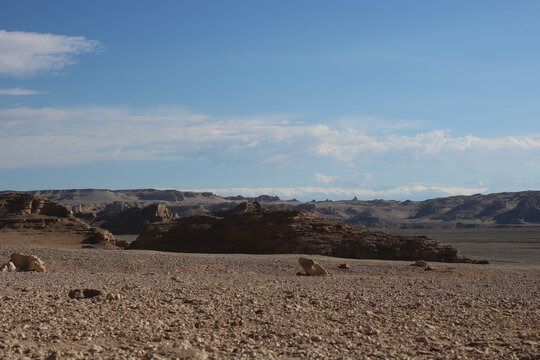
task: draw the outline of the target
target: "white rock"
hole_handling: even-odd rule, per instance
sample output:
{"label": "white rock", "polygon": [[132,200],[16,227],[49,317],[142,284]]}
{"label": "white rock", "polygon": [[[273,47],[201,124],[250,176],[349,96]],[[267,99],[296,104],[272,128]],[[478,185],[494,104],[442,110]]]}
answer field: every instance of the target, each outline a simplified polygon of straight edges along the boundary
{"label": "white rock", "polygon": [[8,262],[3,265],[2,264],[1,271],[4,272],[15,272],[17,269],[14,263],[10,261],[11,262]]}
{"label": "white rock", "polygon": [[322,275],[328,275],[329,273],[319,264],[310,259],[304,258],[299,258],[299,261],[298,259],[300,265],[306,273],[307,274],[311,276]]}

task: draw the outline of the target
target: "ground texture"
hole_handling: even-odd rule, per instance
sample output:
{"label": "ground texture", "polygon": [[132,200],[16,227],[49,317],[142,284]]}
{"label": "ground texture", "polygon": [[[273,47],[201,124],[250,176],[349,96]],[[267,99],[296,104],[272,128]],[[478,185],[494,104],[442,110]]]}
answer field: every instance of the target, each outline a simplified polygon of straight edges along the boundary
{"label": "ground texture", "polygon": [[[367,260],[348,260],[310,255],[332,274],[325,277],[297,276],[299,256],[285,255],[254,256],[163,253],[151,251],[76,249],[4,245],[0,247],[0,261],[7,261],[13,251],[40,256],[47,266],[46,273],[22,272],[0,274],[0,359],[48,358],[53,359],[175,359],[270,359],[274,358],[363,359],[540,359],[540,267],[430,263],[431,271],[402,262]],[[89,299],[70,299],[67,292],[78,287],[102,290],[103,295]],[[337,269],[343,261],[351,265],[349,270]]]}

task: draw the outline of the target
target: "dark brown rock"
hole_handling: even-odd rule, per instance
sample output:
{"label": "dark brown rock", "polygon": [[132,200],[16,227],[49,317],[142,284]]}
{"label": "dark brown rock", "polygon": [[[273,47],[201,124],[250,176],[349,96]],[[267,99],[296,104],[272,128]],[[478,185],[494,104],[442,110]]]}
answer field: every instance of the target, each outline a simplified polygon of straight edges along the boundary
{"label": "dark brown rock", "polygon": [[92,298],[98,296],[102,294],[102,291],[94,289],[74,289],[69,291],[68,296],[73,299],[79,299]]}
{"label": "dark brown rock", "polygon": [[93,223],[115,234],[139,234],[144,227],[152,223],[159,222],[164,222],[171,221],[177,218],[178,216],[170,211],[164,204],[152,204],[142,208],[137,206],[113,213],[108,213],[104,215],[100,216],[93,220]]}
{"label": "dark brown rock", "polygon": [[511,210],[495,216],[495,220],[500,224],[522,224],[523,222],[534,223],[540,223],[540,208],[538,200],[533,196],[528,196],[520,201],[516,207]]}
{"label": "dark brown rock", "polygon": [[364,231],[343,223],[327,221],[315,214],[306,211],[275,209],[265,209],[255,206],[251,211],[243,211],[249,205],[241,205],[239,211],[233,211],[223,217],[205,215],[186,217],[168,223],[148,225],[137,239],[130,245],[130,249],[146,249],[183,252],[230,253],[256,253],[260,254],[281,253],[314,254],[351,258],[399,260],[412,260],[423,259],[431,261],[458,262],[472,262],[452,246],[440,243],[434,239],[424,236],[404,236],[378,231]]}

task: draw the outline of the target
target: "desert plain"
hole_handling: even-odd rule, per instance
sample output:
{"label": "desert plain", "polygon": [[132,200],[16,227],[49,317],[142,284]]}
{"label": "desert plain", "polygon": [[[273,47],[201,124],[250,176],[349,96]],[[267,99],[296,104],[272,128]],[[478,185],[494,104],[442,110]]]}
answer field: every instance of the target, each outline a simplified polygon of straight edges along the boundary
{"label": "desert plain", "polygon": [[[6,359],[540,359],[540,264],[532,260],[491,261],[490,265],[430,263],[431,270],[411,265],[411,261],[392,261],[349,259],[306,255],[326,268],[330,276],[299,276],[298,255],[193,254],[160,252],[145,250],[107,250],[82,248],[78,242],[69,241],[69,235],[3,230],[0,234],[0,260],[7,261],[13,252],[37,255],[45,264],[47,272],[0,272],[0,358]],[[99,297],[72,300],[67,294],[74,289],[95,289],[103,292]],[[347,263],[350,269],[338,269],[341,263]]]}

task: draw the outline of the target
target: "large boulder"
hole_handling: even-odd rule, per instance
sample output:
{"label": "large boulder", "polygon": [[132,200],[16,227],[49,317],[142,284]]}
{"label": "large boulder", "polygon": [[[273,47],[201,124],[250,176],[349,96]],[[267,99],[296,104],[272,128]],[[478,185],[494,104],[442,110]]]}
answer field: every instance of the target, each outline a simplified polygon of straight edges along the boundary
{"label": "large boulder", "polygon": [[43,261],[34,255],[26,255],[19,253],[13,253],[11,256],[10,261],[16,268],[17,270],[24,271],[28,271],[45,272],[46,269]]}
{"label": "large boulder", "polygon": [[472,262],[453,247],[426,236],[405,236],[379,231],[367,231],[358,229],[344,223],[327,221],[313,213],[300,210],[264,209],[257,205],[240,204],[235,211],[223,213],[218,216],[203,215],[186,217],[165,223],[150,225],[144,228],[140,236],[130,245],[129,249],[147,249],[180,252],[271,254],[282,253],[313,254],[363,259],[412,260],[423,259],[429,261],[460,262]]}

